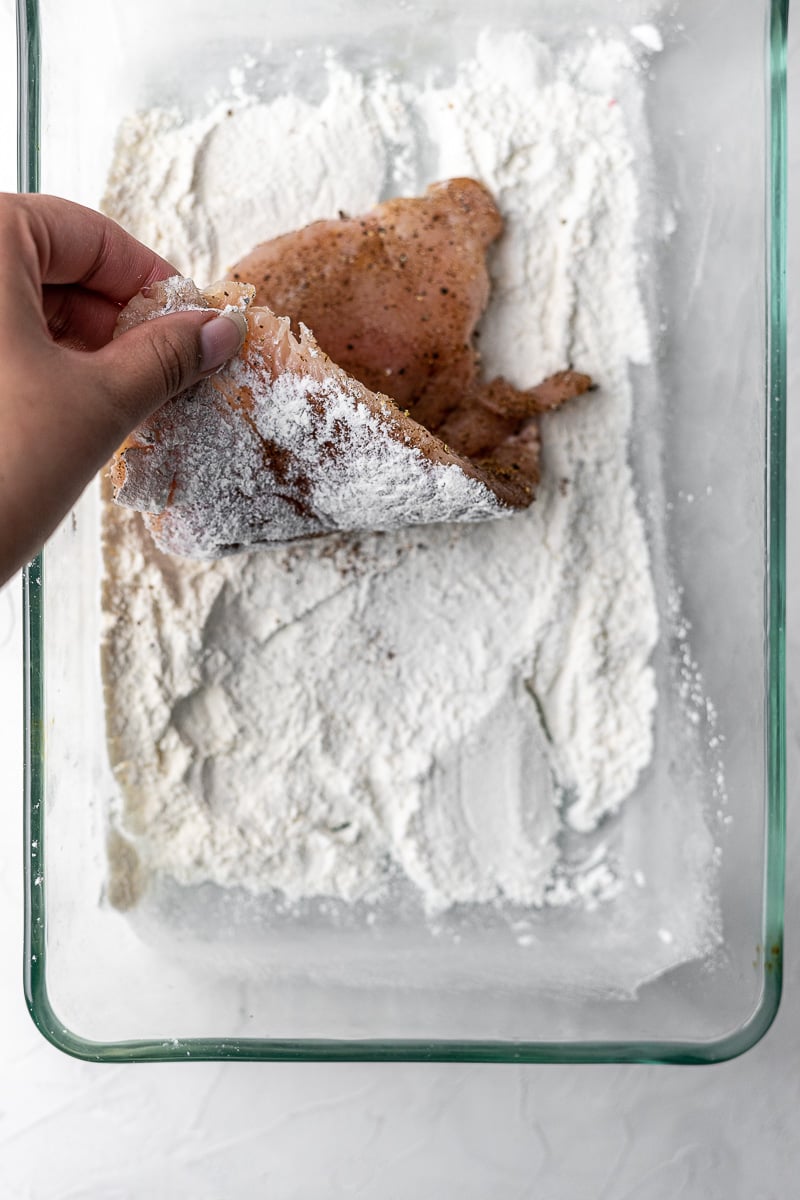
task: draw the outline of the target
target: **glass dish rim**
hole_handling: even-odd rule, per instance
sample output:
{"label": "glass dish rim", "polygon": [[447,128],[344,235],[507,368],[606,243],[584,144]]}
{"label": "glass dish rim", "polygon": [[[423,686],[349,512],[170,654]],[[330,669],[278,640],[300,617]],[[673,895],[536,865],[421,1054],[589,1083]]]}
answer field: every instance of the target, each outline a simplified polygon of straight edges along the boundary
{"label": "glass dish rim", "polygon": [[[525,1063],[614,1063],[712,1064],[737,1057],[757,1043],[772,1025],[780,1002],[782,975],[785,851],[785,605],[786,256],[786,53],[789,0],[768,0],[768,52],[769,124],[767,173],[768,203],[768,279],[766,294],[768,438],[766,487],[767,563],[766,739],[767,743],[765,857],[764,940],[760,1002],[747,1021],[732,1033],[708,1041],[560,1041],[554,1042],[366,1039],[362,1040],[201,1038],[104,1042],[87,1040],[64,1026],[51,1006],[47,985],[47,924],[43,790],[44,767],[43,722],[43,559],[40,554],[23,571],[24,838],[25,931],[24,936],[24,991],[30,1015],[44,1037],[67,1054],[86,1061],[151,1062],[199,1060],[281,1061],[459,1061]],[[18,191],[40,191],[40,17],[38,0],[16,0],[18,84],[17,125]]]}

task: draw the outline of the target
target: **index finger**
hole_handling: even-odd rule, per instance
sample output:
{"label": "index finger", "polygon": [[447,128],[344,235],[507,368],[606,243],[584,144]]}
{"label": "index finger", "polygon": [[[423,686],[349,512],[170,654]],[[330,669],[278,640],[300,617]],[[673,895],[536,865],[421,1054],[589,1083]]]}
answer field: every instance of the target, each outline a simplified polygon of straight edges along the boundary
{"label": "index finger", "polygon": [[19,215],[31,234],[38,260],[39,282],[43,284],[76,284],[98,293],[119,304],[124,304],[144,286],[178,273],[172,265],[137,240],[114,221],[91,209],[56,197],[44,195],[9,196],[7,200],[20,209]]}

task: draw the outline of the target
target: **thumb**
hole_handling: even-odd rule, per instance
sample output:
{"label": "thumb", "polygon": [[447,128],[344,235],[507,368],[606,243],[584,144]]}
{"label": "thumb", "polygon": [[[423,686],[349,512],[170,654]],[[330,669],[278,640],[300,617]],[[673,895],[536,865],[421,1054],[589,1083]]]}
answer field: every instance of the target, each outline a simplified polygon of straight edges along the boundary
{"label": "thumb", "polygon": [[93,355],[95,369],[100,372],[111,393],[121,422],[125,424],[123,436],[164,403],[208,374],[218,369],[242,347],[247,331],[247,322],[243,313],[237,311],[219,314],[212,311],[185,311],[149,320],[126,331]]}
{"label": "thumb", "polygon": [[0,523],[0,580],[39,548],[90,479],[132,429],[162,404],[234,355],[243,343],[248,325],[243,313],[217,314],[213,311],[183,311],[148,321],[127,331],[98,351],[89,352],[59,348],[49,341],[24,362],[24,382],[0,395],[0,507],[5,517]]}

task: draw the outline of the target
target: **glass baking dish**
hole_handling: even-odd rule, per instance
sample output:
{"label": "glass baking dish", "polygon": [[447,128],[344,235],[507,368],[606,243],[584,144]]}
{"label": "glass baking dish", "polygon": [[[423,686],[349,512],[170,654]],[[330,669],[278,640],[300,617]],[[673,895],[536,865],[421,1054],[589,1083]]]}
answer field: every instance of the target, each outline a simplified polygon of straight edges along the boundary
{"label": "glass baking dish", "polygon": [[[530,939],[510,940],[487,913],[473,913],[454,938],[432,942],[430,930],[397,912],[373,924],[354,917],[336,924],[308,909],[282,918],[233,890],[163,886],[142,910],[125,913],[107,902],[107,814],[117,788],[106,757],[101,675],[99,487],[90,490],[25,574],[26,993],[32,1017],[46,1038],[76,1057],[112,1061],[212,1059],[422,1059],[536,1062],[645,1061],[709,1063],[741,1054],[768,1030],[780,998],[784,871],[785,69],[788,0],[576,0],[503,0],[492,7],[492,23],[563,43],[592,29],[652,43],[655,24],[665,47],[647,62],[645,100],[652,196],[670,196],[677,216],[675,233],[650,247],[650,301],[659,343],[654,367],[634,369],[638,418],[630,451],[653,553],[663,638],[655,659],[661,694],[654,761],[608,837],[634,840],[653,874],[669,863],[672,892],[636,909],[623,894],[589,912],[558,908],[530,914]],[[358,0],[225,6],[205,0],[111,4],[104,0],[18,0],[20,189],[52,192],[98,207],[120,118],[142,106],[173,103],[191,114],[209,85],[224,89],[231,66],[269,39],[276,62],[289,61],[295,48],[332,41],[376,62],[434,61],[467,42],[487,20],[478,0],[377,5]],[[685,866],[695,852],[707,866],[716,908],[715,933],[688,962],[673,961],[664,927],[679,904]],[[716,715],[715,752],[687,756],[673,666],[686,654]],[[677,844],[675,812],[691,789],[702,792],[704,819],[693,846]],[[726,779],[723,800],[711,784],[720,770]],[[634,987],[640,962],[653,964]]]}

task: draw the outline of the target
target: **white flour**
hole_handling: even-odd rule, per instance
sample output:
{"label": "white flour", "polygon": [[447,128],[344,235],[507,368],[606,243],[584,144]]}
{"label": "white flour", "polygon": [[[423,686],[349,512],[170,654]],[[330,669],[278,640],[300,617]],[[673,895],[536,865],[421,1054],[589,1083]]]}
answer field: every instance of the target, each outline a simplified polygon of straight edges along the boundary
{"label": "white flour", "polygon": [[632,403],[627,364],[648,360],[648,335],[637,283],[637,184],[628,117],[636,99],[632,55],[621,43],[598,43],[557,57],[526,34],[486,35],[452,80],[415,91],[383,75],[355,75],[328,58],[329,96],[318,107],[291,95],[267,104],[222,105],[192,124],[169,112],[147,112],[125,124],[105,201],[106,210],[201,283],[216,277],[257,242],[338,210],[356,213],[391,194],[419,192],[430,180],[460,174],[481,178],[493,192],[508,225],[492,261],[493,295],[479,338],[486,374],[503,373],[522,387],[572,363],[600,383],[600,390],[543,422],[543,482],[535,505],[523,515],[474,527],[434,526],[393,534],[331,540],[201,564],[166,558],[153,549],[136,514],[117,509],[107,515],[106,675],[112,755],[124,792],[124,826],[147,865],[188,884],[206,880],[299,897],[371,898],[396,874],[414,881],[429,912],[460,902],[561,903],[615,887],[614,875],[593,860],[594,883],[565,884],[556,837],[563,823],[587,831],[628,797],[651,756],[655,686],[649,660],[658,632],[646,541],[626,458]]}

